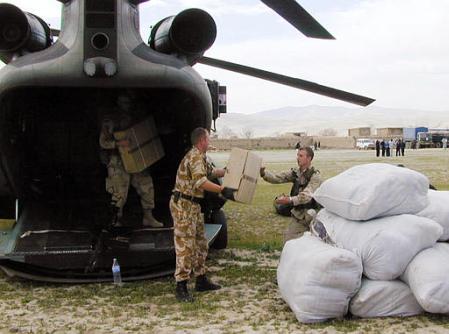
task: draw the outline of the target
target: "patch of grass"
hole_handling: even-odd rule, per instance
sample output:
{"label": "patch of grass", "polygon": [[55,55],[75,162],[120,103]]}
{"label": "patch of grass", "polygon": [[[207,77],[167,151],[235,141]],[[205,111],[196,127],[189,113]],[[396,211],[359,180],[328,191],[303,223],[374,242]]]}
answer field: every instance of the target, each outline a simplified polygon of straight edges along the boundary
{"label": "patch of grass", "polygon": [[212,261],[220,259],[221,260],[234,261],[241,262],[245,262],[249,260],[253,260],[254,259],[249,259],[245,257],[237,255],[235,252],[229,251],[227,248],[226,250],[222,250],[214,252],[211,252],[209,256],[209,260]]}
{"label": "patch of grass", "polygon": [[225,210],[228,220],[229,247],[264,251],[280,250],[282,247],[282,239],[283,231],[290,222],[291,217],[283,217],[276,214],[273,205],[274,197],[282,193],[288,193],[290,185],[286,184],[282,185],[271,185],[265,182],[261,182],[257,187],[252,205],[246,205],[239,203],[226,203]]}
{"label": "patch of grass", "polygon": [[256,248],[254,248],[260,252],[269,253],[273,253],[273,252],[282,250],[282,246],[280,242],[276,241],[275,241],[271,243],[264,243],[261,245],[257,245],[259,246]]}
{"label": "patch of grass", "polygon": [[438,325],[442,326],[446,328],[449,328],[449,319],[447,315],[439,314],[435,314],[427,313],[426,316],[427,320],[432,323]]}
{"label": "patch of grass", "polygon": [[[289,193],[291,184],[271,185],[260,179],[252,205],[228,202],[224,208],[228,218],[229,250],[211,251],[207,264],[215,270],[210,274],[224,289],[215,292],[199,293],[194,292],[195,302],[191,304],[178,303],[174,296],[175,283],[173,277],[169,277],[148,281],[127,283],[119,289],[110,284],[60,285],[39,283],[17,279],[10,279],[0,272],[0,328],[0,332],[9,332],[9,328],[17,328],[20,333],[45,333],[70,331],[107,333],[116,332],[148,333],[163,328],[173,331],[215,331],[225,333],[245,333],[243,328],[261,332],[281,332],[384,333],[386,328],[396,333],[409,333],[433,324],[446,330],[449,326],[448,316],[427,314],[411,318],[365,319],[337,320],[319,324],[307,325],[299,323],[288,306],[281,298],[276,283],[276,262],[279,258],[284,230],[290,222],[290,218],[275,215],[273,205],[273,198],[282,193]],[[437,150],[406,151],[407,156],[399,158],[375,158],[373,152],[339,151],[318,151],[314,160],[315,166],[320,170],[323,179],[333,176],[356,164],[376,162],[402,163],[408,167],[423,172],[438,189],[449,189],[449,156]],[[287,161],[264,162],[269,170],[280,171],[295,166],[294,150]],[[35,321],[32,315],[39,314],[53,321]],[[193,281],[188,288],[193,289]]]}
{"label": "patch of grass", "polygon": [[233,284],[243,283],[247,284],[251,286],[258,286],[267,282],[273,282],[276,277],[276,271],[269,268],[266,268],[255,265],[244,266],[232,265],[227,265],[223,270],[219,272],[219,276],[229,281]]}

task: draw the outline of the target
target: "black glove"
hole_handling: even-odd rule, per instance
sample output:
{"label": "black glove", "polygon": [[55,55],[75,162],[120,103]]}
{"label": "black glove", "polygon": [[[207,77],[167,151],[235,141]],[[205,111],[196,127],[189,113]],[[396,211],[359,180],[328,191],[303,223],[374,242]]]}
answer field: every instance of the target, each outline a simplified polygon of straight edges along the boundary
{"label": "black glove", "polygon": [[227,199],[234,201],[235,200],[234,195],[234,191],[236,190],[227,187],[223,187],[225,188],[221,191],[222,196]]}

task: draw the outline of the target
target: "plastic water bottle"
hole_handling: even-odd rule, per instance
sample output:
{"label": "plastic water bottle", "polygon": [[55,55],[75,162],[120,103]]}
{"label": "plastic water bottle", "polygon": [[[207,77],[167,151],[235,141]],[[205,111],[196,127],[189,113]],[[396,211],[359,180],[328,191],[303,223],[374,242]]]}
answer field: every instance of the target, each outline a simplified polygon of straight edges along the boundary
{"label": "plastic water bottle", "polygon": [[113,280],[115,285],[120,286],[122,285],[122,280],[121,275],[120,266],[116,258],[114,258],[113,261],[112,268]]}

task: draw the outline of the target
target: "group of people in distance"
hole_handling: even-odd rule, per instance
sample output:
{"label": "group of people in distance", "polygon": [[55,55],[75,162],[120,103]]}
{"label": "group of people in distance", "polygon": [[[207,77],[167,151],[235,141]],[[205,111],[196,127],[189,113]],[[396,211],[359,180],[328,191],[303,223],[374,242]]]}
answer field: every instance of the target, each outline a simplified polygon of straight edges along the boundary
{"label": "group of people in distance", "polygon": [[386,157],[393,156],[404,156],[405,151],[405,147],[406,145],[404,140],[395,138],[396,139],[392,139],[388,140],[382,139],[381,141],[377,140],[376,139],[375,147],[376,153],[376,157],[383,156],[381,157],[388,156]]}

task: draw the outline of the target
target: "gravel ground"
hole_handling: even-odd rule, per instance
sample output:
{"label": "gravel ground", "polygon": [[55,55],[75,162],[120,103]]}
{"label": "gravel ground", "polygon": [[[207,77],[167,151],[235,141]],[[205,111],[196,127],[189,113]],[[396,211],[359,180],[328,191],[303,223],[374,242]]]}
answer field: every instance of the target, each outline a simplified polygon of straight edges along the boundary
{"label": "gravel ground", "polygon": [[[273,196],[289,190],[290,185],[269,185],[261,180],[258,186],[253,204],[249,206],[233,203],[226,204],[229,228],[229,249],[211,252],[208,262],[212,279],[223,286],[222,290],[206,293],[194,293],[195,302],[191,304],[178,304],[173,296],[174,282],[173,277],[166,277],[155,280],[129,283],[120,288],[109,284],[61,285],[39,283],[7,277],[0,273],[0,333],[274,333],[449,333],[449,320],[448,316],[426,314],[421,316],[405,318],[363,319],[350,318],[312,325],[300,324],[280,296],[276,283],[276,270],[281,248],[282,231],[289,222],[289,218],[274,215],[271,204]],[[432,183],[440,189],[449,190],[448,168],[449,164],[449,151],[434,150],[406,151],[406,157],[375,158],[372,151],[324,151],[317,151],[314,163],[321,171],[324,178],[330,177],[355,164],[373,162],[402,163],[427,175]],[[269,169],[281,170],[295,165],[295,154],[293,150],[283,151],[259,151]],[[224,165],[229,153],[212,153],[217,165]]]}
{"label": "gravel ground", "polygon": [[335,320],[327,323],[308,325],[299,323],[280,296],[275,281],[275,272],[279,255],[279,251],[265,252],[235,249],[224,250],[211,253],[210,269],[213,279],[224,286],[221,290],[208,293],[195,293],[195,303],[187,305],[176,303],[172,291],[175,283],[171,277],[145,282],[129,283],[118,289],[111,284],[95,284],[68,286],[40,284],[0,276],[0,288],[2,292],[0,303],[0,333],[260,333],[449,333],[449,319],[444,316],[428,315],[406,318],[364,319],[351,319]]}

